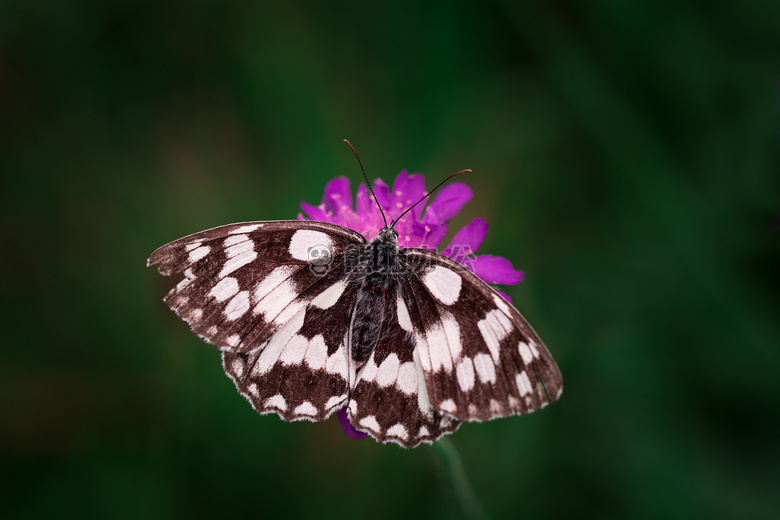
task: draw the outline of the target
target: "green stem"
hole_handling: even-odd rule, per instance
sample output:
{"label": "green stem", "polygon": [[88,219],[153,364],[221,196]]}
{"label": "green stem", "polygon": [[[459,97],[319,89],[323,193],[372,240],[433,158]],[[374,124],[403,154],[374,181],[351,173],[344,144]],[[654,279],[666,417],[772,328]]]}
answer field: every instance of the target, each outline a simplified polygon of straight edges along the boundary
{"label": "green stem", "polygon": [[449,484],[452,488],[454,494],[457,498],[465,517],[471,520],[489,520],[477,498],[467,478],[460,455],[449,437],[444,437],[433,444],[442,461]]}

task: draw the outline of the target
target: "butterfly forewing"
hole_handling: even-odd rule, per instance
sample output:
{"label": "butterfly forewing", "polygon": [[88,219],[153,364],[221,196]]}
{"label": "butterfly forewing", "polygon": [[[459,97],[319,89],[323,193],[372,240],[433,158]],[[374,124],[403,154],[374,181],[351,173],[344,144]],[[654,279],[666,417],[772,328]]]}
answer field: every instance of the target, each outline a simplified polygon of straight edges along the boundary
{"label": "butterfly forewing", "polygon": [[340,226],[310,221],[275,221],[242,223],[219,227],[179,239],[156,250],[149,258],[148,265],[160,263],[159,271],[166,276],[183,271],[185,278],[165,296],[166,303],[192,326],[196,333],[217,347],[247,352],[254,350],[264,343],[290,319],[321,294],[324,299],[333,299],[333,284],[343,279],[344,263],[338,260],[347,250],[365,242],[361,235]]}

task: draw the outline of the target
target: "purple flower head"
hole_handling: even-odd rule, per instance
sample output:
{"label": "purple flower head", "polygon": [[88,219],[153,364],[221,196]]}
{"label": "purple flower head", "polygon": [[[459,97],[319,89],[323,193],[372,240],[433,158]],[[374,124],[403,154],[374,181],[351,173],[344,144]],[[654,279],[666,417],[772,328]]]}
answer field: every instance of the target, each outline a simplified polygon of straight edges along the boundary
{"label": "purple flower head", "polygon": [[[421,203],[394,224],[400,248],[421,248],[436,252],[447,231],[448,223],[473,196],[472,190],[465,183],[455,182],[440,189],[429,204]],[[301,220],[316,220],[340,225],[359,232],[368,240],[375,238],[384,226],[384,221],[378,207],[364,183],[358,187],[354,205],[349,180],[344,177],[337,177],[326,185],[322,203],[316,206],[302,202],[301,206],[307,217],[302,213],[297,216]],[[491,255],[475,255],[487,233],[488,224],[483,218],[476,218],[456,232],[449,244],[441,253],[462,264],[486,282],[492,284],[514,285],[523,280],[523,272],[514,269],[510,261],[504,258]],[[385,212],[388,222],[394,220],[427,193],[423,176],[418,173],[410,175],[404,170],[396,177],[392,189],[379,178],[372,184],[375,195]],[[345,408],[337,413],[345,433],[357,439],[366,436],[350,426]],[[506,299],[511,302],[507,295],[500,293]]]}
{"label": "purple flower head", "polygon": [[[436,251],[447,231],[448,223],[474,195],[467,184],[456,182],[442,188],[426,208],[423,202],[408,213],[395,224],[399,246],[403,248],[420,248]],[[354,206],[348,178],[338,177],[326,184],[322,204],[315,206],[302,202],[301,206],[308,218],[302,214],[297,215],[300,220],[316,220],[341,225],[359,232],[368,240],[376,237],[384,226],[380,211],[364,184],[359,185]],[[522,281],[523,271],[515,270],[509,260],[491,255],[475,255],[487,233],[488,224],[484,219],[476,218],[457,232],[449,244],[441,253],[459,262],[489,284],[514,285]],[[388,221],[393,220],[426,194],[424,179],[418,172],[410,176],[406,171],[401,171],[397,177],[391,190],[381,179],[377,179],[373,186],[376,196],[385,212]]]}

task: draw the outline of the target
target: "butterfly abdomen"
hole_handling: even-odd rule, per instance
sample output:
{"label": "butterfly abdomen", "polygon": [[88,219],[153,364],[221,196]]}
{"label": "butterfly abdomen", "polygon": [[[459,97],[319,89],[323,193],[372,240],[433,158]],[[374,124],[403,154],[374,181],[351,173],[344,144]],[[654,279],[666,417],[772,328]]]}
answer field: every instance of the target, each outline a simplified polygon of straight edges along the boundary
{"label": "butterfly abdomen", "polygon": [[392,277],[398,261],[398,247],[394,237],[384,234],[365,245],[360,254],[360,271],[352,274],[358,286],[358,290],[351,323],[351,356],[358,364],[366,361],[374,350],[380,338],[388,307],[387,302],[392,293],[393,281]]}

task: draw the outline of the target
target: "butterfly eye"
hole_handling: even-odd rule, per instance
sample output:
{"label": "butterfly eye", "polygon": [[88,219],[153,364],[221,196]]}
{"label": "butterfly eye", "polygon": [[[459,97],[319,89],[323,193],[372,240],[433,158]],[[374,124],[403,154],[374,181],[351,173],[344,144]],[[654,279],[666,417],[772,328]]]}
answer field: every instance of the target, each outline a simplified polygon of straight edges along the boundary
{"label": "butterfly eye", "polygon": [[311,252],[311,256],[315,258],[318,258],[320,256],[320,252],[318,250],[314,250]]}

